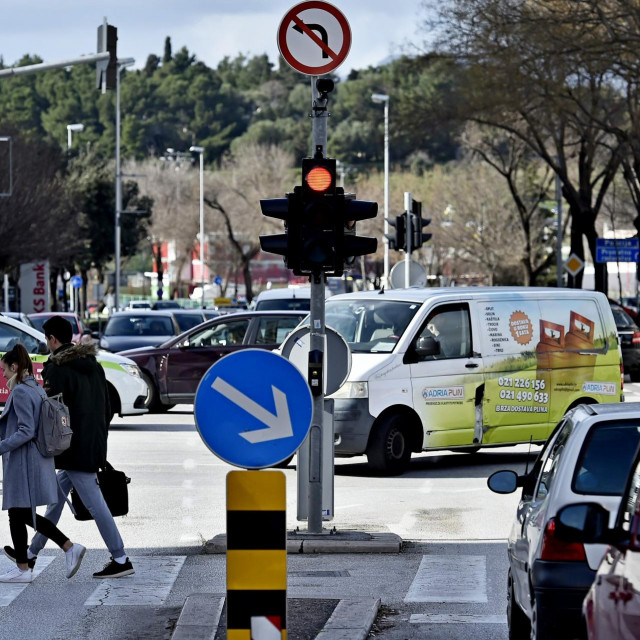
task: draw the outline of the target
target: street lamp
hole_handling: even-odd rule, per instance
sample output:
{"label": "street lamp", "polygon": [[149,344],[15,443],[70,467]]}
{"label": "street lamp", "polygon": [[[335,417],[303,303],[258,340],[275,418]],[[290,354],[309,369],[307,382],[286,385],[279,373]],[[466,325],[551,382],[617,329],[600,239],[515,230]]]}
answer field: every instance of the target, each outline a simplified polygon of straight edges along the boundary
{"label": "street lamp", "polygon": [[70,151],[72,147],[72,132],[82,132],[84,129],[84,124],[80,123],[71,124],[67,125],[68,138],[67,143],[68,141],[68,150]]}
{"label": "street lamp", "polygon": [[384,235],[383,239],[384,247],[384,272],[383,276],[384,286],[388,286],[389,272],[389,242],[387,235],[389,232],[389,224],[388,220],[389,210],[389,103],[390,97],[385,94],[374,93],[371,97],[372,101],[377,104],[384,103]]}
{"label": "street lamp", "polygon": [[204,250],[204,244],[205,240],[204,231],[204,205],[203,182],[203,156],[204,148],[200,146],[191,146],[189,149],[190,152],[199,154],[200,170],[199,174],[200,190],[200,239],[199,243],[201,275],[201,286],[202,292],[201,305],[204,310],[205,306],[205,273]]}
{"label": "street lamp", "polygon": [[115,219],[115,309],[118,310],[120,305],[120,289],[121,233],[122,193],[122,180],[120,160],[120,85],[121,73],[123,69],[134,64],[135,60],[131,58],[117,60],[116,87],[116,186]]}

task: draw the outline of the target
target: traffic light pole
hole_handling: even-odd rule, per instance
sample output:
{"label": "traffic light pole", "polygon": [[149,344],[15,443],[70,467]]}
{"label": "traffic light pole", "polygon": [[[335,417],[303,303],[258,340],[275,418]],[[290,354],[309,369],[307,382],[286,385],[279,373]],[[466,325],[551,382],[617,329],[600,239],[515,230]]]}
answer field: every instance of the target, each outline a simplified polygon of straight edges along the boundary
{"label": "traffic light pole", "polygon": [[413,199],[411,192],[404,192],[404,208],[407,213],[406,218],[406,249],[404,265],[405,277],[405,287],[410,287],[410,267],[412,247],[412,223],[411,216]]}
{"label": "traffic light pole", "polygon": [[[308,514],[308,534],[323,534],[322,523],[322,443],[324,404],[324,377],[327,373],[321,370],[321,375],[314,381],[321,386],[318,390],[312,388],[313,400],[313,410],[311,427],[309,433],[309,457]],[[311,371],[323,366],[325,345],[325,274],[321,271],[310,276],[311,295],[310,308],[310,334],[309,377],[311,381]],[[327,97],[320,94],[316,85],[318,78],[312,75],[311,79],[312,99],[312,158],[319,148],[326,155],[327,137]]]}

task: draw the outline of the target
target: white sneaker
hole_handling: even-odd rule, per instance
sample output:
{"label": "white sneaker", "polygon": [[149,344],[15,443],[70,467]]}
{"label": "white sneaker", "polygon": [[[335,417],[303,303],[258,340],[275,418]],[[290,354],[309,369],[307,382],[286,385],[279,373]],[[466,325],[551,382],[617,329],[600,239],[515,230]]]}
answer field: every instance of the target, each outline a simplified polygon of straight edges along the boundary
{"label": "white sneaker", "polygon": [[0,583],[28,583],[32,582],[33,574],[31,570],[21,570],[19,567],[15,566],[3,575],[0,576]]}
{"label": "white sneaker", "polygon": [[66,560],[66,568],[67,570],[66,577],[70,578],[76,573],[79,568],[86,551],[85,547],[79,544],[74,543],[70,549],[65,552]]}

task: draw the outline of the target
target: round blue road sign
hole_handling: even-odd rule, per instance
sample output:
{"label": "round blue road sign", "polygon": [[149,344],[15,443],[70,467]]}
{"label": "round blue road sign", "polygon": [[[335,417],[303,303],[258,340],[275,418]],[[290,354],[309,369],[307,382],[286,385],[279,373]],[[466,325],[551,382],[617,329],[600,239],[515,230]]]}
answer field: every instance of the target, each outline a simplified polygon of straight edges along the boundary
{"label": "round blue road sign", "polygon": [[73,288],[80,288],[82,285],[82,277],[78,275],[74,275],[70,280]]}
{"label": "round blue road sign", "polygon": [[221,285],[223,280],[222,277],[218,276],[217,275],[214,279],[214,284],[219,285]]}
{"label": "round blue road sign", "polygon": [[291,456],[303,442],[309,430],[312,416],[312,397],[307,382],[298,369],[282,356],[261,349],[248,349],[227,355],[212,366],[203,377],[197,389],[194,406],[196,426],[203,441],[212,452],[225,461],[236,466],[251,469],[270,467]]}

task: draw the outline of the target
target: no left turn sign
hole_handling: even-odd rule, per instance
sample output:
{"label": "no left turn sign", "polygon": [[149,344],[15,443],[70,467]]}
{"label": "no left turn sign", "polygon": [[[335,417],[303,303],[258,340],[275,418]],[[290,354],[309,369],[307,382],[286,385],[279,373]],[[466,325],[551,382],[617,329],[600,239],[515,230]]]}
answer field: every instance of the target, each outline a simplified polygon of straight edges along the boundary
{"label": "no left turn sign", "polygon": [[328,3],[321,0],[310,0],[301,3],[290,9],[281,22],[278,31],[278,47],[285,61],[295,70],[306,75],[321,75],[334,70],[345,60],[351,45],[351,31],[347,20],[340,10]]}

